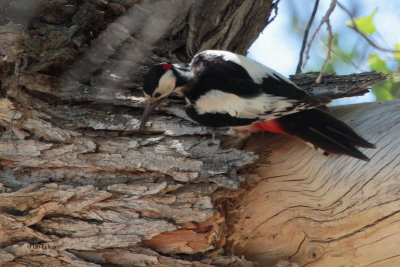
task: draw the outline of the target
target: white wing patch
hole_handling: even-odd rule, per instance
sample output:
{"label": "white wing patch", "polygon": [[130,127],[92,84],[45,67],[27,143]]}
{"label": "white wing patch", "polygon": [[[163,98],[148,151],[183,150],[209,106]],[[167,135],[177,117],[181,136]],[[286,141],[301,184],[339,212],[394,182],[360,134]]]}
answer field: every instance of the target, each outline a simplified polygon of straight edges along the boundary
{"label": "white wing patch", "polygon": [[251,98],[243,98],[236,95],[218,90],[210,90],[196,101],[195,107],[199,115],[207,113],[228,113],[231,117],[253,119],[257,118],[264,119],[269,119],[275,113],[282,113],[289,114],[285,112],[288,108],[293,107],[297,101],[278,96],[263,94],[259,96]]}
{"label": "white wing patch", "polygon": [[263,83],[263,78],[270,76],[276,79],[279,78],[293,85],[298,88],[300,88],[290,80],[284,76],[270,68],[263,65],[251,59],[241,55],[236,54],[231,52],[219,50],[208,50],[201,53],[206,53],[212,55],[221,56],[224,60],[233,62],[243,67],[247,72],[254,82],[259,84]]}

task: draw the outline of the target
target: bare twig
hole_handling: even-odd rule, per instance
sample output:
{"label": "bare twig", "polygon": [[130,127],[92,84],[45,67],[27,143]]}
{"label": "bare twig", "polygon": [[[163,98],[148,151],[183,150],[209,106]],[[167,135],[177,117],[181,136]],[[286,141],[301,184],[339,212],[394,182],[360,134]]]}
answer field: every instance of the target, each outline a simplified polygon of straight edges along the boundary
{"label": "bare twig", "polygon": [[308,43],[306,53],[306,57],[303,67],[305,66],[309,58],[309,54],[310,52],[311,46],[315,38],[321,27],[324,23],[327,23],[331,14],[335,8],[337,1],[338,0],[332,0],[329,8],[324,16],[321,21]]}
{"label": "bare twig", "polygon": [[348,14],[352,21],[352,26],[348,26],[351,28],[367,41],[371,46],[381,51],[386,52],[396,53],[400,53],[400,50],[395,50],[384,48],[378,45],[372,40],[358,29],[357,24],[356,26],[355,18],[350,11],[339,2],[337,2],[337,4],[344,12]]}
{"label": "bare twig", "polygon": [[297,74],[301,73],[301,68],[303,61],[303,56],[304,52],[308,37],[309,31],[313,22],[319,4],[319,0],[315,0],[315,4],[310,18],[308,22],[307,26],[305,30],[302,44],[299,56],[299,61],[297,66],[296,73]]}
{"label": "bare twig", "polygon": [[330,23],[329,17],[328,20],[326,22],[328,30],[329,35],[328,42],[328,50],[327,55],[322,67],[319,75],[317,79],[316,78],[316,83],[321,83],[322,77],[323,72],[327,64],[331,58],[332,46],[333,35],[332,30]]}
{"label": "bare twig", "polygon": [[[273,2],[272,10],[274,10],[275,14],[272,18],[268,20],[268,24],[272,22],[276,17],[278,13],[278,4],[280,1],[281,0],[277,0],[274,4]],[[272,11],[271,12],[272,14]]]}
{"label": "bare twig", "polygon": [[[353,67],[358,71],[360,72],[362,71],[360,67],[354,62],[350,59],[336,51],[334,48],[331,48],[331,52],[336,56],[345,62]],[[323,45],[325,45],[328,49],[328,44],[323,43]]]}

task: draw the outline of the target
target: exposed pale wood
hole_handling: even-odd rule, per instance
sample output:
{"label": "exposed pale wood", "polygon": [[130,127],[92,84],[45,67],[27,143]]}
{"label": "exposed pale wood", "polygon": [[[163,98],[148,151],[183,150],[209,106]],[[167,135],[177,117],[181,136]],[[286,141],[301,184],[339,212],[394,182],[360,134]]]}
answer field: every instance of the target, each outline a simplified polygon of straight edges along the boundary
{"label": "exposed pale wood", "polygon": [[365,138],[376,144],[377,150],[366,149],[362,151],[372,159],[368,163],[351,158],[332,155],[325,157],[313,149],[296,140],[275,135],[259,136],[249,140],[247,147],[253,150],[269,148],[269,153],[265,162],[259,162],[259,167],[251,172],[251,177],[259,181],[256,186],[244,194],[235,208],[237,219],[230,239],[234,244],[234,251],[240,255],[245,255],[247,259],[267,265],[275,264],[279,259],[286,259],[296,262],[301,266],[396,266],[400,265],[399,248],[400,224],[399,209],[400,201],[399,194],[400,186],[398,180],[400,176],[400,117],[392,113],[400,109],[400,101],[384,102],[337,107],[332,110],[336,116],[343,119]]}

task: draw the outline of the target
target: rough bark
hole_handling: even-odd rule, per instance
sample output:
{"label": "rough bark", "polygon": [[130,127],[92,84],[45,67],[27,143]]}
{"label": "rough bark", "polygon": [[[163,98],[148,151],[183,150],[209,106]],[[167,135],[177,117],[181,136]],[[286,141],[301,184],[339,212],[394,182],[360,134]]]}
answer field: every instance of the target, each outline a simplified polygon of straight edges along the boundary
{"label": "rough bark", "polygon": [[[158,1],[135,0],[97,1],[60,0],[50,1],[12,1],[0,2],[1,97],[0,102],[0,165],[1,200],[0,205],[0,264],[59,266],[92,266],[100,264],[175,266],[202,266],[213,262],[218,265],[247,264],[244,260],[235,257],[189,256],[207,251],[216,250],[219,238],[218,229],[224,222],[224,213],[218,210],[216,203],[225,193],[238,188],[243,179],[237,175],[237,168],[256,158],[254,154],[230,148],[223,149],[208,140],[209,131],[165,112],[153,117],[154,130],[146,135],[139,135],[136,131],[144,100],[140,91],[141,80],[149,65],[163,61],[188,61],[195,52],[209,48],[227,49],[243,53],[266,25],[273,5],[271,1],[186,1],[182,0]],[[166,234],[171,242],[165,250],[156,240]],[[162,256],[158,251],[165,255],[184,254],[181,258]]]}
{"label": "rough bark", "polygon": [[[14,0],[0,3],[0,78],[1,82],[0,101],[0,263],[23,266],[94,266],[112,264],[127,266],[208,266],[212,264],[222,266],[250,266],[254,264],[236,256],[229,248],[237,249],[237,229],[234,224],[242,219],[233,211],[243,203],[233,201],[250,189],[254,168],[267,159],[262,151],[252,152],[210,141],[210,131],[187,120],[182,108],[182,100],[172,99],[166,103],[152,116],[145,134],[139,134],[137,130],[144,100],[140,92],[141,80],[149,65],[163,61],[188,61],[195,52],[211,48],[225,49],[243,54],[267,23],[274,4],[270,1],[186,1],[182,0],[154,1],[121,0],[117,1],[81,1],[75,0],[29,1]],[[313,83],[313,74],[294,77],[301,86],[316,95],[332,98],[363,93],[371,83],[384,79],[384,74],[367,73],[343,77],[327,74],[322,85]],[[229,238],[231,229],[235,229],[235,236]],[[228,140],[223,131],[221,140]],[[237,250],[242,254],[253,254]]]}

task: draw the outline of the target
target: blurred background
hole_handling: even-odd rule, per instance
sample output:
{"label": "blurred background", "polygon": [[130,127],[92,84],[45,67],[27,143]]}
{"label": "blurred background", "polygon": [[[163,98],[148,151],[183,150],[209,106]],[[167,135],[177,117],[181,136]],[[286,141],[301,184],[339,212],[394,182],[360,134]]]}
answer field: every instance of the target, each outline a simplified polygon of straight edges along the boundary
{"label": "blurred background", "polygon": [[[334,37],[332,47],[332,58],[324,71],[329,72],[335,72],[339,74],[347,74],[374,70],[390,74],[388,79],[373,86],[371,92],[363,96],[334,100],[331,105],[338,105],[396,99],[400,97],[400,53],[386,52],[374,48],[361,36],[348,26],[351,22],[351,18],[337,5],[330,17],[331,24]],[[305,29],[315,4],[315,0],[281,0],[278,5],[278,14],[273,22],[269,24],[250,48],[247,56],[266,65],[287,76],[295,73],[299,59],[299,55]],[[342,0],[338,1],[355,16],[357,27],[379,47],[391,50],[400,50],[400,0]],[[319,71],[327,55],[328,33],[325,23],[315,38],[310,51],[310,57],[302,72]],[[321,0],[308,37],[308,42],[330,6],[331,1]]]}

